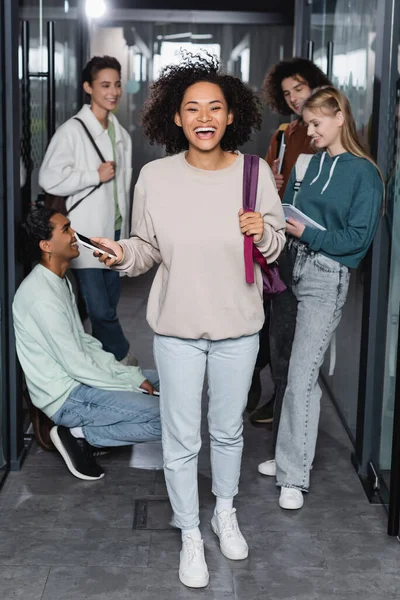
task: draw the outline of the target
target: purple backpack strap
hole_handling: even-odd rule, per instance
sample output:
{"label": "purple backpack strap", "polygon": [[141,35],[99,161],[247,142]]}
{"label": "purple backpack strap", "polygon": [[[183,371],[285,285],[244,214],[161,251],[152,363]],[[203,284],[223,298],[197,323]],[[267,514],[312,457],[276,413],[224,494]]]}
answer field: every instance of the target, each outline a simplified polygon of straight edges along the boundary
{"label": "purple backpack strap", "polygon": [[[255,211],[258,184],[259,164],[259,156],[244,154],[244,160],[243,183],[243,208],[245,212],[251,212]],[[253,241],[253,236],[244,235],[244,253],[245,269],[246,283],[254,283]]]}

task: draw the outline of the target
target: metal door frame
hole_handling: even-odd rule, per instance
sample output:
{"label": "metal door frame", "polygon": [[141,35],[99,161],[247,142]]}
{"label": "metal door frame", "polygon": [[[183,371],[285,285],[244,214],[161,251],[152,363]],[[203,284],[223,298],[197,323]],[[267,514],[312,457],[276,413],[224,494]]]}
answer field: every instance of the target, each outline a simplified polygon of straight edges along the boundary
{"label": "metal door frame", "polygon": [[4,350],[6,357],[4,386],[9,405],[9,429],[10,465],[11,469],[19,469],[23,460],[25,453],[22,422],[22,406],[21,373],[16,354],[12,314],[12,304],[15,292],[22,278],[22,268],[17,259],[16,244],[16,229],[21,220],[22,212],[22,206],[20,190],[20,131],[18,61],[18,36],[19,32],[18,3],[13,0],[3,0],[3,48],[4,54],[3,71],[4,79],[7,83],[4,96],[4,139],[7,150],[4,159],[6,190],[5,217],[5,252],[6,260],[4,312],[4,324],[6,340]]}

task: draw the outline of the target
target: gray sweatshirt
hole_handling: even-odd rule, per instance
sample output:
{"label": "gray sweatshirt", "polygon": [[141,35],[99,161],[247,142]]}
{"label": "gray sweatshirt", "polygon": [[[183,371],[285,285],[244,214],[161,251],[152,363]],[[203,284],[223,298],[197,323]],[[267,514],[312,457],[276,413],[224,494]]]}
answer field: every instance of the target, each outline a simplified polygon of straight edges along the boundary
{"label": "gray sweatshirt", "polygon": [[[203,338],[213,340],[239,337],[254,334],[260,330],[264,322],[262,279],[259,265],[255,266],[256,284],[247,284],[245,278],[243,235],[240,230],[238,213],[242,205],[243,155],[239,153],[235,162],[227,168],[215,171],[197,169],[186,162],[185,153],[151,162],[142,169],[135,190],[131,238],[120,242],[124,252],[124,259],[115,269],[125,272],[130,276],[137,276],[147,271],[156,263],[161,263],[151,289],[147,310],[147,321],[157,334],[188,339]],[[270,167],[261,159],[256,209],[263,215],[265,226],[263,239],[256,245],[269,263],[277,259],[285,243],[285,219]]]}

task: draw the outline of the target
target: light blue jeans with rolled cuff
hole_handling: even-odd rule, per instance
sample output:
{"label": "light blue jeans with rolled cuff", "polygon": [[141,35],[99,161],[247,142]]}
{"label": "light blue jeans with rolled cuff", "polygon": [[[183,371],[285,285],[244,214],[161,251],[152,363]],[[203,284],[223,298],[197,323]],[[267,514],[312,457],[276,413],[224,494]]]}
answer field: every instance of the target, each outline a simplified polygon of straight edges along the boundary
{"label": "light blue jeans with rolled cuff", "polygon": [[[159,397],[144,394],[140,392],[106,390],[87,386],[81,384],[74,388],[62,406],[51,418],[54,423],[68,428],[81,427],[85,438],[92,445],[98,447],[108,447],[128,445],[161,439],[161,425],[160,420]],[[153,370],[144,370],[143,374],[153,386],[158,389],[159,383],[157,372]]]}
{"label": "light blue jeans with rolled cuff", "polygon": [[307,245],[291,240],[289,251],[293,253],[294,266],[292,280],[292,290],[298,302],[296,325],[289,366],[287,385],[283,401],[275,454],[276,466],[276,478],[278,486],[297,488],[307,492],[310,484],[310,471],[314,458],[319,424],[321,389],[318,383],[320,368],[334,332],[340,321],[343,307],[346,300],[350,275],[348,268],[340,263],[317,252],[310,251]]}
{"label": "light blue jeans with rolled cuff", "polygon": [[222,498],[233,498],[238,491],[243,443],[243,416],[259,346],[259,334],[239,338],[214,341],[203,339],[196,340],[156,335],[154,339],[154,354],[162,392],[160,404],[165,479],[177,526],[184,530],[199,526],[199,504],[197,474],[198,456],[201,445],[201,401],[205,372],[207,366],[209,400],[208,421],[211,446],[212,491],[215,496]]}

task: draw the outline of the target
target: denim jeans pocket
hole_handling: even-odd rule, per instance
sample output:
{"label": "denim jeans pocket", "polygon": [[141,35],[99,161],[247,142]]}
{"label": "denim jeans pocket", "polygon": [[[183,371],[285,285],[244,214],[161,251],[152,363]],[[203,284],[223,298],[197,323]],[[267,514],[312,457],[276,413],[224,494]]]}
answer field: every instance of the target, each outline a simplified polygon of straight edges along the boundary
{"label": "denim jeans pocket", "polygon": [[338,262],[320,253],[316,253],[314,259],[314,263],[316,267],[319,271],[330,273],[338,273],[342,270],[342,265]]}

